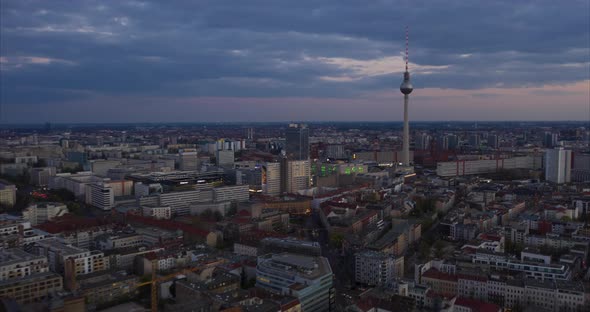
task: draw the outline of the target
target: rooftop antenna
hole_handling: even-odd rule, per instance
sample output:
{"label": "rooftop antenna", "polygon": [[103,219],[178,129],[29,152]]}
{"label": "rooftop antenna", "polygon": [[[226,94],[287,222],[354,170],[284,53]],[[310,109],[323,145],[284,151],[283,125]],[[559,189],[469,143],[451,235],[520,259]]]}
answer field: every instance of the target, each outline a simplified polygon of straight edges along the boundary
{"label": "rooftop antenna", "polygon": [[405,71],[408,72],[409,53],[409,28],[410,27],[406,26],[406,30],[405,53]]}

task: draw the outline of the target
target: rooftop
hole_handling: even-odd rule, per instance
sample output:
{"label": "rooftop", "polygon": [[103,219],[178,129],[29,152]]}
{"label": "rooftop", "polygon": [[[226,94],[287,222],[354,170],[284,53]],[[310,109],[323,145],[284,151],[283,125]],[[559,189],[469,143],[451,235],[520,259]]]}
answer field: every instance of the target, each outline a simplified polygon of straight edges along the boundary
{"label": "rooftop", "polygon": [[43,256],[39,256],[32,254],[28,253],[21,249],[17,248],[11,248],[9,249],[0,249],[0,265],[6,266],[22,262],[22,261],[39,260],[44,260],[47,258]]}

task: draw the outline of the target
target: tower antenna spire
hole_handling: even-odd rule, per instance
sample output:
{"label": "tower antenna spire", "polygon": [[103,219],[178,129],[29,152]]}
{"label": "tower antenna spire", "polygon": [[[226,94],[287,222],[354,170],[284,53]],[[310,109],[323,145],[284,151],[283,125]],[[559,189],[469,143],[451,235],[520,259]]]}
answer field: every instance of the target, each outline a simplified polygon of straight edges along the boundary
{"label": "tower antenna spire", "polygon": [[410,27],[406,26],[406,31],[405,54],[405,71],[408,72],[409,54],[409,28]]}

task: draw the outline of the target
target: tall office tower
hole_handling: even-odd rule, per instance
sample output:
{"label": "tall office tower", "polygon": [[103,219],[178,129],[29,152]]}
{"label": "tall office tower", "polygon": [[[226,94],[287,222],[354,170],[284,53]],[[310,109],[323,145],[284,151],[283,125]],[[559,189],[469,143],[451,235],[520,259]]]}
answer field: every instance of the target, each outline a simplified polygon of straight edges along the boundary
{"label": "tall office tower", "polygon": [[410,157],[409,122],[408,112],[409,94],[413,91],[413,87],[410,81],[410,74],[408,70],[409,55],[408,50],[408,30],[406,26],[406,50],[405,65],[404,80],[400,86],[400,90],[404,96],[404,117],[403,136],[402,153],[402,157],[403,165],[408,166],[410,165]]}
{"label": "tall office tower", "polygon": [[447,136],[441,135],[443,136],[439,136],[436,141],[436,145],[438,150],[448,150],[449,148],[448,144],[448,140]]}
{"label": "tall office tower", "polygon": [[557,146],[558,140],[558,135],[557,133],[545,132],[545,134],[543,140],[543,146],[548,148],[552,148]]}
{"label": "tall office tower", "polygon": [[469,137],[469,144],[472,146],[470,147],[478,148],[480,145],[480,135],[476,133],[477,134],[471,134]]}
{"label": "tall office tower", "polygon": [[421,150],[425,150],[429,149],[430,145],[430,142],[432,138],[430,135],[423,133],[421,133],[415,137],[415,146],[416,148]]}
{"label": "tall office tower", "polygon": [[490,134],[487,139],[487,143],[488,147],[496,149],[499,145],[499,140],[498,135],[494,134]]}
{"label": "tall office tower", "polygon": [[455,150],[458,146],[458,142],[459,143],[457,135],[453,134],[450,134],[446,136],[447,138],[447,149],[451,150]]}
{"label": "tall office tower", "polygon": [[308,160],[310,152],[309,139],[309,130],[306,124],[290,124],[286,131],[286,155],[289,160]]}
{"label": "tall office tower", "polygon": [[272,163],[271,162],[263,164],[262,169],[262,191],[263,195],[276,196],[280,195],[281,191],[281,163],[278,162]]}
{"label": "tall office tower", "polygon": [[547,150],[545,156],[545,177],[546,181],[550,181],[559,184],[567,183],[571,182],[571,150],[566,150],[561,147],[553,149]]}
{"label": "tall office tower", "polygon": [[254,139],[254,128],[250,127],[245,129],[245,136],[246,140],[253,141]]}

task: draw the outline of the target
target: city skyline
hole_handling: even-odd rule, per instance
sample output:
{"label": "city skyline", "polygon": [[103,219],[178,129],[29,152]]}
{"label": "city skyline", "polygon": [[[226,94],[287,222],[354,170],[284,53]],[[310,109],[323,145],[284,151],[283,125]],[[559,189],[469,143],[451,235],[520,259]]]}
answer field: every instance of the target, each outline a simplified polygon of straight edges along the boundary
{"label": "city skyline", "polygon": [[336,121],[401,121],[403,116],[403,103],[396,88],[403,70],[404,26],[410,24],[412,35],[412,79],[420,91],[412,99],[409,119],[423,121],[446,120],[590,120],[590,33],[589,2],[572,0],[567,7],[547,0],[534,5],[509,2],[467,4],[460,1],[429,3],[427,8],[420,4],[384,1],[369,6],[327,1],[316,3],[261,2],[240,4],[218,1],[164,5],[160,3],[132,1],[91,3],[2,1],[1,20],[0,70],[1,76],[0,123],[95,122]]}

